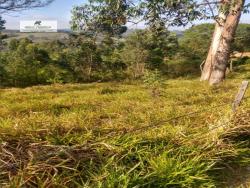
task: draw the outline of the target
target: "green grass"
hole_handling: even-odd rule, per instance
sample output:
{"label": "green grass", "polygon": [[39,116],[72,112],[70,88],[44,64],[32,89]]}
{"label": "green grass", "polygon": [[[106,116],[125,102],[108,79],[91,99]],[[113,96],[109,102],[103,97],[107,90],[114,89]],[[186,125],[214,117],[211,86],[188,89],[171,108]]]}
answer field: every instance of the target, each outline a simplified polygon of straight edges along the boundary
{"label": "green grass", "polygon": [[[234,73],[230,78],[220,86],[212,87],[195,79],[166,80],[157,93],[152,92],[152,88],[140,82],[77,84],[38,86],[21,89],[16,88],[0,89],[0,187],[122,187],[225,187],[229,186],[239,187],[248,184],[250,157],[249,148],[250,144],[249,117],[250,100],[246,99],[242,104],[237,114],[233,115],[231,111],[231,104],[242,80],[250,76],[246,72],[244,77]],[[169,121],[173,117],[182,116],[184,113],[189,116]],[[245,96],[250,97],[249,88]],[[189,113],[195,111],[199,112],[194,114]]]}

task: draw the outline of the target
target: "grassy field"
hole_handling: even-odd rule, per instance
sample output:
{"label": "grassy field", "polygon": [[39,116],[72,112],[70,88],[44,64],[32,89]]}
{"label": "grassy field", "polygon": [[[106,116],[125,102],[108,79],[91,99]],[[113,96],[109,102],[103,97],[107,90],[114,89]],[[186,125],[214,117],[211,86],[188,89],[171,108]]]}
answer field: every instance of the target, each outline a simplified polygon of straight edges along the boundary
{"label": "grassy field", "polygon": [[[245,66],[240,68],[245,73],[240,75],[236,73],[232,74],[228,80],[218,87],[209,87],[195,79],[166,80],[163,84],[154,88],[140,82],[76,84],[39,86],[20,89],[16,88],[0,89],[0,187],[107,187],[111,188],[140,187],[213,187],[239,187],[250,186],[249,180],[250,154],[249,148],[250,144],[250,99],[245,99],[237,113],[232,115],[231,105],[242,80],[250,78],[249,67]],[[245,97],[250,97],[249,88]]]}

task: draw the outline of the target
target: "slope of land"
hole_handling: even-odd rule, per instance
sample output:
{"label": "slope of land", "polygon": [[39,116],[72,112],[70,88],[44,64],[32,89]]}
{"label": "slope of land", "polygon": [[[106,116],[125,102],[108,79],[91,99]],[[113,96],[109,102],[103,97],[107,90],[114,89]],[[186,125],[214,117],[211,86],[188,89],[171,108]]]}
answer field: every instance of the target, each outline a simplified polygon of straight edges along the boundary
{"label": "slope of land", "polygon": [[112,83],[73,84],[29,87],[24,89],[12,88],[0,90],[0,186],[27,187],[136,187],[221,187],[249,185],[250,145],[250,111],[250,89],[246,92],[246,97],[237,113],[232,115],[231,104],[242,80],[250,78],[249,66],[245,65],[239,68],[237,73],[231,74],[229,79],[220,86],[210,87],[196,79],[167,80],[161,85],[153,87],[138,82]]}
{"label": "slope of land", "polygon": [[69,34],[68,32],[62,31],[54,33],[20,33],[19,31],[13,30],[6,30],[2,32],[8,36],[8,38],[4,41],[8,42],[10,40],[14,39],[18,39],[27,38],[33,41],[34,42],[49,42],[53,40],[64,40],[68,38]]}

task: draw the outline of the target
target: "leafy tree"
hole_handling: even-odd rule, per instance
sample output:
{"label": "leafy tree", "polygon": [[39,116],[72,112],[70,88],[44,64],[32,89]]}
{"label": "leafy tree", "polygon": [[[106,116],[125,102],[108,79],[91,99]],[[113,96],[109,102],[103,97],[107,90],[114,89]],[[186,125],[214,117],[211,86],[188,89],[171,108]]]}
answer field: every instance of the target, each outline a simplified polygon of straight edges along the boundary
{"label": "leafy tree", "polygon": [[250,24],[239,24],[239,25],[237,29],[235,38],[233,44],[232,48],[236,51],[237,51],[243,52],[250,51]]}
{"label": "leafy tree", "polygon": [[157,33],[153,32],[150,30],[139,30],[132,34],[127,38],[125,42],[125,46],[121,53],[122,59],[127,65],[132,73],[134,77],[139,77],[143,75],[146,68],[151,69],[159,69],[165,63],[164,61],[167,56],[169,58],[176,53],[175,52],[178,46],[177,37],[165,29]]}
{"label": "leafy tree", "polygon": [[0,32],[4,29],[5,29],[4,25],[6,21],[2,19],[1,15],[0,17]]}
{"label": "leafy tree", "polygon": [[27,86],[31,85],[51,83],[66,82],[72,81],[72,77],[68,70],[63,67],[56,61],[50,58],[49,49],[45,50],[38,44],[33,43],[29,39],[24,39],[19,40],[14,39],[9,42],[9,51],[2,53],[2,57],[4,57],[4,64],[3,68],[5,75],[5,81],[7,85],[20,86]]}
{"label": "leafy tree", "polygon": [[[199,60],[203,61],[207,54],[207,51],[211,42],[214,28],[214,24],[199,24],[201,25],[197,25],[190,28],[185,31],[183,37],[181,37],[179,41],[181,48],[183,48],[184,49],[186,53],[182,55],[188,56],[192,58],[201,59]],[[250,24],[239,24],[238,29],[237,27],[235,38],[232,46],[231,51],[239,51],[241,52],[250,50]]]}
{"label": "leafy tree", "polygon": [[10,42],[8,44],[8,46],[9,50],[13,51],[17,50],[17,49],[19,45],[20,41],[16,39],[14,39],[10,40]]}
{"label": "leafy tree", "polygon": [[[88,3],[83,6],[78,6],[74,8],[72,12],[73,14],[72,28],[77,28],[80,30],[86,29],[91,31],[102,32],[108,31],[113,34],[117,27],[123,26],[130,21],[134,22],[135,20],[144,21],[149,26],[151,30],[157,31],[161,27],[170,25],[175,26],[184,26],[193,21],[199,19],[205,19],[212,18],[216,20],[216,24],[211,46],[210,50],[207,57],[204,68],[202,72],[201,80],[208,80],[212,85],[220,82],[225,78],[226,65],[230,54],[228,53],[232,44],[233,38],[242,12],[245,12],[245,0],[221,1],[206,1],[204,2],[192,0],[171,0],[167,1],[157,0],[125,1],[115,0],[111,1],[107,0],[89,0]],[[218,11],[218,16],[214,13]]]}
{"label": "leafy tree", "polygon": [[92,38],[87,38],[83,36],[78,36],[74,42],[70,44],[69,48],[67,51],[67,60],[73,71],[74,71],[78,81],[82,82],[83,81],[91,81],[91,78],[94,71],[98,70],[101,60],[100,61],[100,56],[97,49],[97,44],[96,44],[94,39]]}
{"label": "leafy tree", "polygon": [[13,11],[19,11],[32,8],[36,8],[45,6],[53,2],[55,0],[1,0],[0,3],[0,14]]}
{"label": "leafy tree", "polygon": [[[202,18],[207,10],[199,7],[196,1],[192,0],[181,0],[177,1],[173,0],[168,1],[154,0],[155,1],[147,0],[138,1],[116,0],[111,1],[107,0],[90,0],[85,5],[79,6],[74,7],[72,11],[72,20],[71,25],[74,30],[88,30],[96,32],[109,32],[113,34],[120,30],[121,27],[125,26],[127,22],[136,22],[136,20],[145,20],[148,25],[152,28],[161,26],[167,24],[174,26],[186,25],[190,22],[196,19]],[[207,18],[209,16],[205,16]]]}
{"label": "leafy tree", "polygon": [[123,62],[127,65],[128,69],[128,74],[132,76],[133,78],[137,78],[143,76],[145,72],[146,65],[148,61],[149,57],[149,52],[145,47],[144,40],[143,31],[138,31],[136,32],[127,38],[124,49],[121,52],[121,58]]}
{"label": "leafy tree", "polygon": [[1,15],[0,18],[0,51],[4,44],[3,41],[4,37],[1,33],[2,30],[6,28],[4,26],[6,21],[2,19]]}
{"label": "leafy tree", "polygon": [[22,39],[19,44],[15,50],[10,52],[7,58],[7,64],[5,68],[9,76],[9,82],[15,86],[25,86],[31,84],[31,85],[37,83],[36,71],[33,70],[38,67],[40,63],[36,58],[38,51],[37,47],[30,41],[27,39]]}
{"label": "leafy tree", "polygon": [[[3,83],[4,81],[4,79],[6,75],[4,68],[4,59],[1,55],[0,53],[0,82]],[[0,15],[0,51],[1,53],[1,48],[2,50],[4,44],[3,41],[3,36],[1,35],[1,31],[6,28],[4,26],[5,22],[5,19],[4,21]]]}
{"label": "leafy tree", "polygon": [[101,58],[101,71],[100,73],[102,77],[102,80],[118,79],[122,79],[124,76],[124,70],[126,69],[126,65],[123,61],[120,56],[121,51],[124,47],[124,43],[118,39],[110,36],[111,35],[105,35],[98,46],[98,50]]}
{"label": "leafy tree", "polygon": [[201,25],[194,26],[186,30],[183,35],[180,39],[179,41],[180,45],[186,51],[185,55],[194,58],[204,59],[206,57],[207,51],[211,42],[214,28],[214,24],[199,24]]}
{"label": "leafy tree", "polygon": [[2,53],[0,51],[0,84],[1,82],[0,86],[7,84],[7,79],[6,81],[7,76],[6,69],[5,71],[6,61],[6,56]]}
{"label": "leafy tree", "polygon": [[72,17],[71,26],[73,30],[81,31],[85,31],[96,34],[99,33],[107,33],[111,35],[119,35],[125,32],[127,29],[125,25],[127,21],[127,17],[129,14],[127,1],[118,1],[96,0],[92,0],[87,4],[83,5],[74,7],[72,11]]}
{"label": "leafy tree", "polygon": [[178,46],[178,43],[176,35],[174,33],[170,33],[168,30],[163,27],[160,29],[158,28],[156,33],[154,30],[150,30],[146,31],[146,35],[145,39],[147,44],[146,43],[147,48],[149,51],[149,68],[153,69],[158,68],[164,63],[164,58],[171,58],[175,53]]}

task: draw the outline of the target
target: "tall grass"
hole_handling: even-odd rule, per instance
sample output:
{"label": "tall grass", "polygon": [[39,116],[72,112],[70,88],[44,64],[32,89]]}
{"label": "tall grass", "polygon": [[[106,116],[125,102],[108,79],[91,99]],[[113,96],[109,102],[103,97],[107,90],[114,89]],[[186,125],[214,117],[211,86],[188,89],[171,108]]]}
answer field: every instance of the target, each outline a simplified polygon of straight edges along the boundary
{"label": "tall grass", "polygon": [[[0,187],[7,187],[147,187],[221,187],[231,185],[236,187],[247,183],[249,179],[248,173],[250,155],[249,150],[249,110],[250,105],[249,100],[244,101],[236,116],[231,113],[231,102],[237,92],[241,80],[235,79],[228,80],[219,87],[210,87],[196,80],[178,79],[180,80],[169,80],[160,86],[159,93],[155,94],[147,84],[139,83],[120,83],[76,84],[44,86],[39,86],[22,89],[0,89]],[[199,113],[169,121],[164,120],[199,110]],[[210,107],[226,104],[217,108]],[[246,95],[250,96],[249,90]]]}

